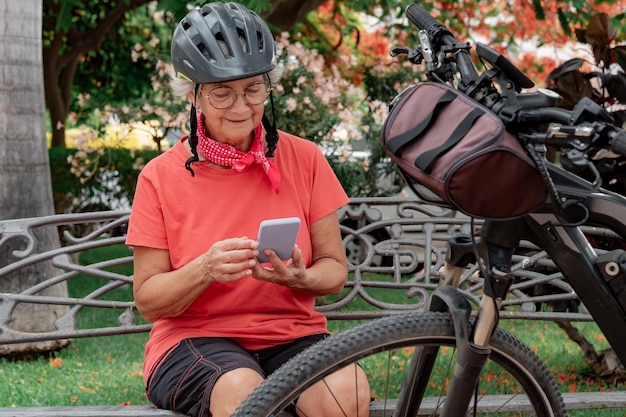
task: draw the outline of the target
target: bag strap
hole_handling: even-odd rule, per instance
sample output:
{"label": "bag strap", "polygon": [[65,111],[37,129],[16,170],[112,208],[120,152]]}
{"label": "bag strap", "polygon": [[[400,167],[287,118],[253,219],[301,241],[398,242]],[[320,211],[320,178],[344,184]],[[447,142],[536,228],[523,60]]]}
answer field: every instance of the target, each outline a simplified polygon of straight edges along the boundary
{"label": "bag strap", "polygon": [[415,159],[415,166],[425,173],[430,173],[432,167],[439,157],[457,144],[469,131],[472,127],[475,121],[485,113],[481,108],[474,108],[471,112],[467,114],[444,143],[437,147],[423,153]]}
{"label": "bag strap", "polygon": [[444,95],[440,97],[429,115],[416,126],[403,134],[391,138],[386,144],[387,147],[394,155],[399,156],[404,146],[414,141],[425,131],[431,126],[437,114],[443,108],[457,97],[457,94],[453,91],[447,91]]}

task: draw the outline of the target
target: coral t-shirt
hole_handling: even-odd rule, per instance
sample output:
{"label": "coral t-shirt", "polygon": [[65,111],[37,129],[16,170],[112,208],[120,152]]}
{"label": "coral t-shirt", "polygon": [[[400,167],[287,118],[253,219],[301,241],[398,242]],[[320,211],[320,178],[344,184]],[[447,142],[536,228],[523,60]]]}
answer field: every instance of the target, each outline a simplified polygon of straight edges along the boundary
{"label": "coral t-shirt", "polygon": [[[208,250],[214,242],[228,238],[245,236],[256,239],[260,222],[266,219],[298,216],[302,222],[297,240],[307,267],[311,265],[312,257],[309,225],[347,204],[348,198],[324,156],[314,143],[280,131],[280,137],[273,161],[281,175],[280,193],[276,194],[261,166],[255,164],[240,173],[199,163],[192,164],[195,176],[185,169],[185,162],[190,156],[181,139],[176,145],[147,164],[140,174],[131,212],[126,243],[131,246],[140,246],[169,250],[172,269],[178,269]],[[177,316],[158,319],[154,324],[145,352],[144,374],[146,378],[164,354],[183,339],[195,337],[226,337],[249,349],[255,350],[289,342],[297,338],[326,331],[326,318],[314,309],[315,297],[276,284],[260,281],[250,277],[232,283],[212,283],[185,312]]]}

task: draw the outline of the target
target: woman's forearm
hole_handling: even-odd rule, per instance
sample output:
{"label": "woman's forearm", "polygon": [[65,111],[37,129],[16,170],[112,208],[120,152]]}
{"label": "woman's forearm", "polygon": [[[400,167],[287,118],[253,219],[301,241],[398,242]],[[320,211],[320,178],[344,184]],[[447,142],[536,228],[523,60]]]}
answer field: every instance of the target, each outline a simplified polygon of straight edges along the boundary
{"label": "woman's forearm", "polygon": [[170,317],[179,315],[187,309],[210,284],[210,280],[206,279],[205,275],[201,273],[197,261],[193,261],[179,269],[167,272],[163,272],[153,275],[148,279],[136,290],[134,295],[137,308],[146,320],[153,321],[163,317]]}
{"label": "woman's forearm", "polygon": [[322,258],[316,261],[312,266],[308,268],[304,279],[300,281],[296,280],[290,286],[294,289],[316,296],[332,295],[340,293],[344,287],[347,279],[347,266],[333,258]]}

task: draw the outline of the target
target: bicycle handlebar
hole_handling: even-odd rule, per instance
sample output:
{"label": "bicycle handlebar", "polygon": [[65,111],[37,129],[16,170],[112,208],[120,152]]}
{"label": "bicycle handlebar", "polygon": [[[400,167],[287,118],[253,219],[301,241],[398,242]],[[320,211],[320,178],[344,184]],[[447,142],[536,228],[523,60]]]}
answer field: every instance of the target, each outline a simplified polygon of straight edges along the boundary
{"label": "bicycle handlebar", "polygon": [[[441,23],[419,4],[415,3],[408,6],[406,10],[406,17],[422,31],[420,38],[424,49],[428,49],[428,54],[423,54],[429,68],[429,75],[442,81],[437,75],[439,71],[447,75],[450,82],[453,77],[445,63],[453,61],[460,78],[458,88],[471,98],[489,108],[501,118],[507,127],[523,133],[525,129],[535,131],[539,126],[554,123],[564,125],[567,131],[577,132],[573,127],[584,125],[589,129],[593,129],[594,133],[581,138],[573,135],[564,140],[560,138],[559,145],[565,147],[579,147],[581,140],[592,140],[597,142],[589,145],[589,149],[604,146],[619,155],[626,156],[626,131],[614,125],[611,118],[602,107],[594,103],[585,102],[581,109],[567,110],[555,106],[560,96],[553,92],[541,89],[532,93],[522,93],[520,89],[534,86],[531,80],[504,57],[485,45],[477,44],[477,54],[495,68],[489,74],[479,73],[471,58],[468,44],[460,43],[447,27]],[[493,81],[500,83],[500,90],[493,87]],[[544,144],[549,142],[547,136],[542,136]],[[536,134],[527,137],[539,138]]]}
{"label": "bicycle handlebar", "polygon": [[[447,28],[433,17],[420,5],[415,3],[408,6],[406,10],[406,14],[409,20],[419,28],[425,31],[431,43],[438,43],[439,40],[441,44],[451,46],[461,44]],[[464,83],[468,85],[474,84],[478,78],[478,72],[475,67],[467,50],[460,50],[455,58]]]}
{"label": "bicycle handlebar", "polygon": [[451,36],[454,39],[453,35],[446,27],[433,17],[420,5],[415,3],[408,6],[406,10],[406,14],[409,20],[419,28],[423,30],[429,31],[444,32]]}

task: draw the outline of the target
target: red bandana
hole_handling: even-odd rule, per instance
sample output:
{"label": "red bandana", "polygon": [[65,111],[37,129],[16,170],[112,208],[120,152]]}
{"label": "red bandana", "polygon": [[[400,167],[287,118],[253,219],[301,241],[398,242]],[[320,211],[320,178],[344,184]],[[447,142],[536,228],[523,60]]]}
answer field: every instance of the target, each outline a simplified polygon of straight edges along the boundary
{"label": "red bandana", "polygon": [[262,166],[270,181],[277,195],[278,194],[280,182],[280,174],[276,167],[265,156],[263,141],[262,139],[263,129],[262,122],[257,126],[254,132],[254,139],[250,151],[246,153],[239,150],[230,145],[216,141],[206,136],[204,129],[204,114],[198,113],[198,127],[197,131],[198,135],[198,150],[203,157],[209,162],[221,166],[230,167],[237,172],[242,172],[253,163],[257,163]]}

